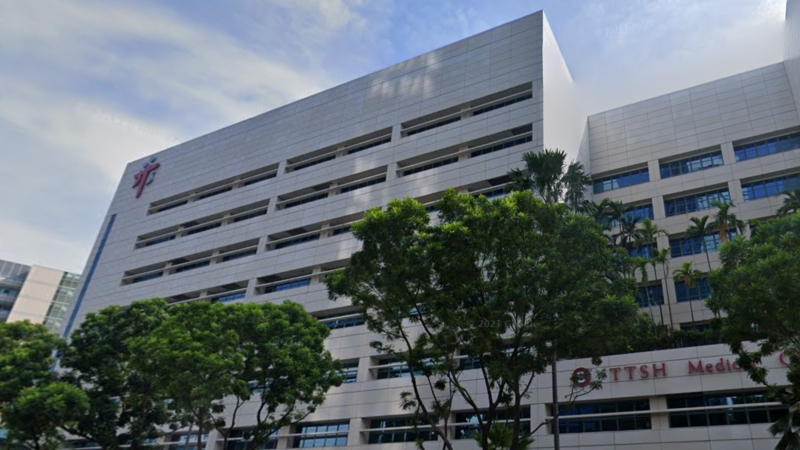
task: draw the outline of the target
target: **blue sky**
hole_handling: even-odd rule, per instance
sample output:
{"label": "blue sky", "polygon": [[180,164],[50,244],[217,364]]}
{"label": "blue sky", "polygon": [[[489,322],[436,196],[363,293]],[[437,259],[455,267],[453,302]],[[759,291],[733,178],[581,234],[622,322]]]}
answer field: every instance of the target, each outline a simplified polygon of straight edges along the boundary
{"label": "blue sky", "polygon": [[785,0],[549,0],[545,1],[409,0],[233,0],[225,2],[171,1],[36,0],[0,2],[0,197],[3,201],[0,217],[0,258],[81,272],[120,177],[127,162],[544,8],[566,61],[590,111],[597,112],[782,60]]}

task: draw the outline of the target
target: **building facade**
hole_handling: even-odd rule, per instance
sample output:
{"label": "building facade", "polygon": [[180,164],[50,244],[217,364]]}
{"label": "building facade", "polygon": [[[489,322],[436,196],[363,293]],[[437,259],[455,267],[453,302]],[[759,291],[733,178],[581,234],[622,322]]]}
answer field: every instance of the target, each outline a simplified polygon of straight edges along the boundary
{"label": "building facade", "polygon": [[[742,219],[771,218],[780,204],[779,187],[793,186],[800,176],[800,118],[798,114],[798,0],[789,0],[786,62],[597,114],[586,115],[544,14],[539,12],[131,163],[126,169],[79,284],[76,306],[65,326],[68,334],[88,313],[145,298],[162,297],[173,303],[193,301],[262,302],[298,301],[333,330],[327,346],[348,370],[348,382],[330,392],[327,403],[301,425],[282,430],[270,445],[279,448],[337,446],[373,448],[415,448],[398,398],[410,384],[401,369],[368,346],[373,337],[348,301],[328,301],[323,276],[345,266],[358,244],[349,231],[368,209],[408,195],[432,206],[447,188],[489,197],[504,195],[508,169],[521,166],[522,153],[557,147],[567,150],[593,174],[592,200],[608,198],[623,202],[668,231],[657,246],[672,249],[672,268],[687,260],[706,270],[708,261],[684,235],[690,216],[706,214],[710,198],[731,200]],[[766,432],[767,424],[781,413],[735,363],[726,345],[708,346],[605,357],[604,366],[611,375],[604,389],[586,397],[562,418],[562,447],[576,449],[767,449],[777,442]],[[659,321],[662,301],[673,311],[665,321],[675,327],[700,327],[711,316],[701,300],[709,293],[701,286],[691,289],[652,273],[652,306],[642,305]],[[529,422],[536,425],[550,415],[550,376],[536,377]],[[557,380],[567,390],[574,370],[590,366],[589,360],[561,361]],[[454,438],[470,425],[467,406],[452,418]],[[532,448],[552,448],[552,429],[540,428]],[[765,362],[777,380],[784,374],[782,357]],[[179,432],[164,439],[164,446],[181,444],[188,437]],[[210,433],[206,448],[219,449],[217,435]],[[458,449],[474,448],[473,440],[455,440]]]}
{"label": "building facade", "polygon": [[80,279],[80,275],[58,270],[36,266],[29,266],[8,261],[0,260],[0,322],[11,322],[28,320],[33,323],[45,324],[49,328],[55,332],[60,332],[65,324],[65,319],[72,305],[76,287]]}

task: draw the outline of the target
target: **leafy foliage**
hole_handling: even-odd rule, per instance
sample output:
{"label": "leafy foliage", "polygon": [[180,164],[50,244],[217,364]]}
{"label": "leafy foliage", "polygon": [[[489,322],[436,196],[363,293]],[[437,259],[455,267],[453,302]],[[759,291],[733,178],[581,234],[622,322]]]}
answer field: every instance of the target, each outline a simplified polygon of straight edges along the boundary
{"label": "leafy foliage", "polygon": [[[572,214],[565,205],[543,203],[526,191],[495,201],[458,194],[450,190],[440,204],[440,225],[430,225],[427,211],[413,199],[393,200],[387,209],[371,209],[362,222],[353,227],[355,236],[364,243],[362,250],[352,255],[350,266],[327,278],[330,296],[347,296],[364,312],[368,327],[383,338],[374,345],[381,352],[394,355],[411,368],[413,392],[404,396],[404,405],[415,408],[449,446],[438,419],[446,417],[455,394],[463,398],[476,413],[487,412],[478,416],[482,436],[488,437],[497,410],[507,410],[513,431],[512,448],[519,448],[528,435],[519,422],[519,411],[535,376],[544,372],[556,353],[561,357],[587,356],[598,358],[616,341],[619,331],[636,322],[637,308],[629,295],[633,284],[620,274],[618,264],[598,225],[587,216]],[[479,369],[486,393],[480,394],[462,384],[458,355],[467,355]],[[477,405],[488,404],[488,412]],[[481,448],[489,448],[485,438]]]}

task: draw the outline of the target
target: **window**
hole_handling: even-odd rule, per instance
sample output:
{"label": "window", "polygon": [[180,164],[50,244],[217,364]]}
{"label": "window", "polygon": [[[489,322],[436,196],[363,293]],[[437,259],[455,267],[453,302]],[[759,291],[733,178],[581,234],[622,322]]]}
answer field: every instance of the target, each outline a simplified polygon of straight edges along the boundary
{"label": "window", "polygon": [[[480,431],[479,424],[479,415],[482,420],[486,420],[486,413],[484,412],[477,414],[473,412],[456,413],[456,424],[469,424],[467,425],[456,425],[455,430],[455,439],[470,439],[477,435]],[[495,411],[494,419],[495,423],[506,422],[510,422],[513,424],[514,418],[505,410]],[[520,422],[526,422],[530,427],[531,412],[529,407],[523,407],[520,412]]]}
{"label": "window", "polygon": [[301,244],[306,242],[317,241],[320,237],[319,233],[310,235],[294,239],[282,242],[275,245],[275,249],[279,249],[292,246]]}
{"label": "window", "polygon": [[685,395],[687,396],[667,396],[667,403],[668,409],[699,408],[692,411],[673,412],[669,414],[670,428],[757,424],[764,423],[773,423],[787,414],[787,407],[780,405],[767,405],[770,401],[767,397],[766,392],[747,392]]}
{"label": "window", "polygon": [[349,427],[349,421],[324,424],[302,424],[297,426],[297,433],[301,435],[294,439],[293,448],[309,448],[339,446],[346,446]]}
{"label": "window", "polygon": [[[423,441],[432,441],[437,440],[437,436],[434,430],[429,429],[426,423],[418,422],[419,428],[417,431],[413,430],[414,422],[414,418],[397,418],[395,419],[375,419],[370,422],[369,443],[376,444],[406,442],[414,442],[420,439]],[[380,429],[393,428],[400,428],[405,426],[407,429],[396,430],[396,429],[384,431]]]}
{"label": "window", "polygon": [[675,161],[662,163],[660,165],[660,173],[662,179],[686,174],[708,169],[714,167],[723,165],[723,160],[721,151],[717,151]]}
{"label": "window", "polygon": [[349,192],[366,187],[382,183],[386,181],[386,177],[382,177],[352,185],[341,188],[339,194]]}
{"label": "window", "polygon": [[636,170],[611,176],[600,178],[594,180],[594,193],[597,194],[609,191],[627,187],[651,181],[649,180],[649,170],[645,167],[644,169]]}
{"label": "window", "polygon": [[341,373],[343,377],[343,384],[357,383],[357,379],[359,364],[359,360],[348,362],[342,364],[342,369]]}
{"label": "window", "polygon": [[[229,436],[228,444],[225,450],[245,450],[249,448],[251,444],[251,436],[247,434],[249,430],[247,429],[234,429]],[[277,448],[277,437],[279,432],[278,430],[256,448],[259,450],[271,450]]]}
{"label": "window", "polygon": [[347,151],[347,155],[359,152],[387,143],[391,141],[391,136],[385,138],[372,143],[366,144],[352,149]]}
{"label": "window", "polygon": [[[704,253],[703,243],[705,240],[705,245],[708,252],[717,251],[721,245],[722,241],[718,233],[712,233],[703,238],[699,237],[686,237],[670,239],[671,258]],[[735,230],[730,230],[726,233],[729,241],[737,234]]]}
{"label": "window", "polygon": [[296,171],[326,162],[335,159],[336,155],[334,154],[306,163],[295,166],[292,169],[292,171]]}
{"label": "window", "polygon": [[222,223],[221,222],[217,222],[215,223],[199,227],[192,229],[187,232],[186,233],[187,236],[203,232],[212,229],[220,227]]}
{"label": "window", "polygon": [[136,283],[154,279],[159,278],[163,275],[163,272],[156,272],[148,274],[147,274],[132,278],[130,282],[132,283]]}
{"label": "window", "polygon": [[241,293],[232,294],[219,297],[218,297],[212,300],[214,301],[223,302],[223,303],[233,301],[239,299],[245,298],[246,294],[246,292],[239,292]]}
{"label": "window", "polygon": [[654,243],[653,243],[642,246],[640,249],[635,247],[629,250],[629,255],[633,258],[640,257],[648,259],[653,257],[657,255],[658,251],[658,246]]}
{"label": "window", "polygon": [[256,254],[256,249],[252,249],[241,252],[232,254],[225,256],[222,258],[222,262],[225,262],[242,258],[254,255]]}
{"label": "window", "polygon": [[[383,367],[378,369],[376,375],[377,379],[383,379],[407,377],[412,376],[409,367],[405,364],[389,367]],[[383,360],[380,360],[378,365],[393,364],[399,362],[395,359],[387,359]],[[421,375],[423,372],[419,371],[414,375]]]}
{"label": "window", "polygon": [[422,127],[411,130],[405,133],[406,136],[409,136],[433,129],[452,123],[462,120],[460,116],[454,116]]}
{"label": "window", "polygon": [[205,260],[207,261],[203,261],[182,266],[179,267],[174,270],[174,273],[179,273],[192,270],[199,268],[205,267],[210,265],[210,260]]}
{"label": "window", "polygon": [[712,202],[731,203],[730,194],[728,188],[718,190],[671,199],[664,201],[666,214],[668,217],[672,216],[700,211],[709,209],[713,207]]}
{"label": "window", "polygon": [[[473,196],[478,197],[482,195],[489,199],[498,197],[503,196],[507,194],[509,190],[507,187],[503,187],[486,192],[482,192],[478,194],[473,194]],[[433,210],[435,210],[435,205],[433,205]],[[432,207],[428,207],[427,209]]]}
{"label": "window", "polygon": [[519,145],[533,141],[531,135],[524,137],[485,148],[473,152],[469,155],[472,158],[501,150]]}
{"label": "window", "polygon": [[228,186],[228,187],[218,190],[203,194],[197,197],[197,200],[200,200],[222,194],[223,193],[228,192],[232,190],[232,186]]}
{"label": "window", "polygon": [[[632,206],[623,214],[629,219],[635,218],[641,221],[647,218],[654,219],[654,215],[653,208],[652,204],[647,204],[645,205]],[[618,220],[614,220],[609,223],[610,228],[617,228],[621,225]],[[608,219],[597,219],[598,223],[604,224],[608,223]]]}
{"label": "window", "polygon": [[788,135],[764,140],[748,144],[740,145],[734,147],[734,152],[737,162],[738,162],[784,152],[800,148],[800,132]]}
{"label": "window", "polygon": [[284,205],[284,208],[289,208],[301,205],[315,201],[327,198],[329,193],[325,192],[320,194],[304,198],[300,200],[289,202]]}
{"label": "window", "polygon": [[745,184],[742,184],[743,197],[745,202],[780,195],[785,189],[790,191],[800,187],[800,174],[789,175]]}
{"label": "window", "polygon": [[656,284],[645,286],[639,286],[635,302],[641,307],[657,306],[664,304],[664,299],[662,285],[660,281]]}
{"label": "window", "polygon": [[458,162],[459,158],[457,157],[453,157],[451,158],[445,159],[411,169],[403,171],[401,176],[406,176],[414,174],[435,168],[436,168],[451,164]]}
{"label": "window", "polygon": [[[192,447],[197,448],[197,435],[194,433],[190,434],[171,435],[170,444],[167,450],[184,450],[184,448],[191,449]],[[203,434],[202,436],[201,445],[205,445],[208,440],[208,434]]]}
{"label": "window", "polygon": [[688,287],[684,281],[675,282],[675,287],[677,299],[677,302],[683,302],[701,300],[711,297],[711,289],[708,277],[696,280],[691,288]]}
{"label": "window", "polygon": [[[359,326],[365,324],[365,320],[362,314],[349,313],[319,317],[318,319],[331,330]],[[351,317],[345,317],[347,316],[353,316]]]}
{"label": "window", "polygon": [[174,234],[172,235],[166,236],[159,238],[146,242],[143,246],[145,247],[154,245],[170,241],[175,239],[175,235]]}
{"label": "window", "polygon": [[310,278],[308,279],[300,280],[286,283],[269,286],[265,287],[263,293],[269,293],[287,290],[301,287],[308,286],[312,283]]}
{"label": "window", "polygon": [[532,94],[528,94],[499,103],[493,105],[478,109],[472,112],[472,116],[476,116],[497,109],[512,105],[516,103],[524,101],[532,98]]}
{"label": "window", "polygon": [[353,231],[352,230],[351,226],[348,226],[344,227],[338,228],[333,231],[333,236],[335,236],[347,233],[351,233]]}
{"label": "window", "polygon": [[267,209],[266,209],[259,211],[240,216],[237,217],[233,219],[233,223],[237,223],[249,219],[267,214]]}
{"label": "window", "polygon": [[[578,404],[569,409],[562,408],[560,414],[559,429],[560,433],[582,433],[608,431],[623,431],[651,429],[651,418],[648,412],[650,409],[649,400],[635,400],[612,402],[601,402]],[[584,415],[609,414],[615,413],[631,413],[614,416],[588,417],[579,417]]]}

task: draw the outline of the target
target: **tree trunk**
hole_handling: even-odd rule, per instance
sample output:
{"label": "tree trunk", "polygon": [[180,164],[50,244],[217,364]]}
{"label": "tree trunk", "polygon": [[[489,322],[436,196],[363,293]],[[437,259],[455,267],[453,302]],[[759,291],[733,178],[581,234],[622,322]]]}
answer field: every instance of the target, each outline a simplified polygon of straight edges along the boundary
{"label": "tree trunk", "polygon": [[666,264],[662,264],[664,276],[664,288],[666,289],[667,297],[666,301],[668,308],[668,313],[670,318],[670,322],[668,330],[668,334],[672,332],[674,322],[671,308],[671,304],[667,282],[668,267]]}
{"label": "tree trunk", "polygon": [[719,234],[720,238],[723,243],[727,243],[728,242],[726,232],[726,228],[725,226],[721,226],[719,229]]}
{"label": "tree trunk", "polygon": [[557,357],[554,351],[552,366],[552,386],[553,416],[552,425],[554,444],[554,450],[560,450],[559,416],[559,401],[557,381]]}
{"label": "tree trunk", "polygon": [[202,421],[203,416],[201,412],[199,419],[200,418],[198,425],[197,435],[198,441],[197,446],[197,450],[204,450],[203,441],[202,443],[203,427],[203,419]]}

